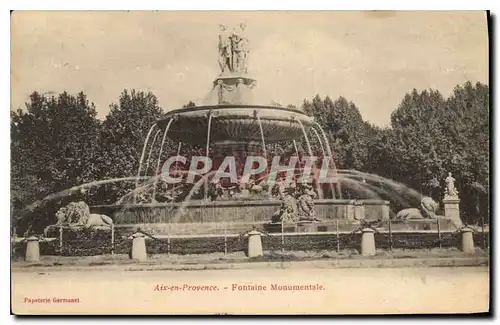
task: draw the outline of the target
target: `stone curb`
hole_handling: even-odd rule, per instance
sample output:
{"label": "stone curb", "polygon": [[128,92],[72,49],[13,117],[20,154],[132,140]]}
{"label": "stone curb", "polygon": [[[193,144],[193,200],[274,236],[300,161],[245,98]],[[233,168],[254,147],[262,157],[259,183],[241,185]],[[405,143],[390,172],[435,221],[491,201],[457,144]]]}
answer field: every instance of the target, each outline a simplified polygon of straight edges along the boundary
{"label": "stone curb", "polygon": [[453,258],[412,258],[390,259],[354,259],[336,260],[332,259],[326,260],[298,261],[278,261],[268,262],[254,261],[230,263],[185,264],[154,264],[148,262],[129,264],[116,264],[88,266],[49,266],[36,264],[32,264],[12,266],[12,272],[41,272],[82,271],[176,271],[199,270],[220,270],[243,269],[290,269],[313,268],[394,268],[417,267],[460,267],[489,266],[489,257],[455,257]]}

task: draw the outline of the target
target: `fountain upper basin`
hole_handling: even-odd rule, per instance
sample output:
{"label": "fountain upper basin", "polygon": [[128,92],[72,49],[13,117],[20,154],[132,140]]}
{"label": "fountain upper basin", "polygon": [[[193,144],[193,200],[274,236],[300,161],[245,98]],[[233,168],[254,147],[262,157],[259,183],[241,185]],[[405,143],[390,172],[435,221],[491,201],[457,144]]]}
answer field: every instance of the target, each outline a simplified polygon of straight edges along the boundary
{"label": "fountain upper basin", "polygon": [[216,105],[212,106],[201,106],[174,110],[167,113],[165,117],[157,123],[160,128],[164,129],[173,117],[173,120],[168,131],[168,137],[175,141],[205,144],[208,132],[209,117],[211,116],[210,137],[211,141],[261,141],[262,136],[260,128],[262,125],[262,132],[266,143],[296,139],[303,135],[301,123],[306,130],[313,125],[313,118],[296,109],[271,106],[249,105]]}

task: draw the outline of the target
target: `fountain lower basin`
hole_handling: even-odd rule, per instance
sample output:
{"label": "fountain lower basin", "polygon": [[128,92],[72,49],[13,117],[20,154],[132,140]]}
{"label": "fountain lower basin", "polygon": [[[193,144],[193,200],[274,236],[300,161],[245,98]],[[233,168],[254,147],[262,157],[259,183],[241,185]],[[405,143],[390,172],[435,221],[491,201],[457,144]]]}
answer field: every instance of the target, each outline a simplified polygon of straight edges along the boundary
{"label": "fountain lower basin", "polygon": [[[220,201],[211,201],[193,200],[186,203],[164,203],[113,205],[103,205],[90,207],[92,213],[106,214],[112,218],[117,227],[128,228],[139,227],[143,229],[147,228],[155,234],[216,234],[225,232],[230,233],[239,233],[251,229],[254,225],[261,226],[270,222],[272,214],[279,209],[281,202],[277,200]],[[320,228],[325,231],[332,231],[338,224],[347,230],[359,224],[358,218],[363,214],[365,219],[375,220],[380,219],[389,219],[389,202],[381,200],[358,200],[322,199],[315,201],[315,209],[317,218],[322,220]]]}

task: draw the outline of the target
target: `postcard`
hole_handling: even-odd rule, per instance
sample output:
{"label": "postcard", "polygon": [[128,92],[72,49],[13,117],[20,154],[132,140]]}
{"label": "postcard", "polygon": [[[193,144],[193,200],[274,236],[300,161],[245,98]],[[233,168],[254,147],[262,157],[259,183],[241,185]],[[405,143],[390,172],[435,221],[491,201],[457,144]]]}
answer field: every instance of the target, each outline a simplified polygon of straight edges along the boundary
{"label": "postcard", "polygon": [[490,108],[488,12],[480,11],[16,11],[11,13],[11,314],[20,315],[358,315],[489,313],[490,307]]}

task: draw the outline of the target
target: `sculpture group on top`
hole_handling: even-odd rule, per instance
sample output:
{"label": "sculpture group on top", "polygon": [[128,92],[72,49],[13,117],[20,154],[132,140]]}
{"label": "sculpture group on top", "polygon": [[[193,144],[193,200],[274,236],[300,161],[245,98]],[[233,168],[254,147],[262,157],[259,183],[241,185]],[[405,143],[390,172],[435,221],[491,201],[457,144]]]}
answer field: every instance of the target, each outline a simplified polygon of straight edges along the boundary
{"label": "sculpture group on top", "polygon": [[248,44],[248,39],[242,35],[246,27],[246,24],[241,23],[238,28],[233,28],[230,32],[227,25],[220,25],[221,33],[219,36],[218,50],[219,48],[219,62],[221,73],[230,72],[234,72],[247,73],[247,59],[249,51]]}

